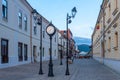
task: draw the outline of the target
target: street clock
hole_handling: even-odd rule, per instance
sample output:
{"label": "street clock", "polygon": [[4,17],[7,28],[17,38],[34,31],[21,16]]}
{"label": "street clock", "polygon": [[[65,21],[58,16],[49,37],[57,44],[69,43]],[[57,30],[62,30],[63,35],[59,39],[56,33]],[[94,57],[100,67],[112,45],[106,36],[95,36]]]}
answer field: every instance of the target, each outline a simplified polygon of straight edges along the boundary
{"label": "street clock", "polygon": [[52,23],[51,23],[47,26],[46,31],[49,36],[53,36],[55,34],[56,30],[56,29],[53,25]]}

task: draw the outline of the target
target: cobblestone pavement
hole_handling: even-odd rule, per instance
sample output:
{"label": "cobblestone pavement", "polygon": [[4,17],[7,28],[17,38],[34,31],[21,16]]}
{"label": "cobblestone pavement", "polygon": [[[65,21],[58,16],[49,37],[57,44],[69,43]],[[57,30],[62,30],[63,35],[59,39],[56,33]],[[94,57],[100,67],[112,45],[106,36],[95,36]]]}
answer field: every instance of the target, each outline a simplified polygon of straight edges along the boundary
{"label": "cobblestone pavement", "polygon": [[39,69],[39,63],[32,63],[18,66],[2,69],[0,69],[0,80],[120,80],[120,74],[119,74],[115,72],[109,68],[101,64],[93,59],[75,59],[73,63],[71,64],[69,64],[69,69],[70,75],[66,76],[65,74],[66,66],[65,60],[63,60],[63,65],[59,65],[59,60],[57,60],[53,61],[53,67],[54,77],[48,77],[48,61],[43,62],[43,73],[45,74],[41,75],[38,75]]}

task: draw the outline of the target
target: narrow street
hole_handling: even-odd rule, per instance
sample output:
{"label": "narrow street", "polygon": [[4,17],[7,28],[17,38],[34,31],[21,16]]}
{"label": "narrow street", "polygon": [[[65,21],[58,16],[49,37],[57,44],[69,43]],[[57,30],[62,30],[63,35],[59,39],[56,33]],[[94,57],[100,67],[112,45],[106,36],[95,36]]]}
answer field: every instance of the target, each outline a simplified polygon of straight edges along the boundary
{"label": "narrow street", "polygon": [[[46,0],[0,0],[0,80],[120,80],[120,0],[50,0],[52,1]],[[74,61],[70,63],[68,59],[74,59]],[[64,58],[62,62],[61,61],[62,58]],[[73,58],[76,57],[76,59]]]}
{"label": "narrow street", "polygon": [[101,64],[93,59],[75,59],[73,63],[71,64],[69,64],[69,69],[70,75],[68,76],[65,75],[65,71],[66,67],[65,60],[63,60],[63,65],[59,65],[59,61],[57,60],[53,61],[53,65],[54,69],[53,68],[54,76],[55,77],[48,77],[48,63],[47,61],[43,62],[43,70],[44,74],[42,75],[38,75],[39,67],[39,63],[32,63],[18,66],[9,68],[1,69],[0,70],[0,80],[120,80],[120,75],[104,65]]}

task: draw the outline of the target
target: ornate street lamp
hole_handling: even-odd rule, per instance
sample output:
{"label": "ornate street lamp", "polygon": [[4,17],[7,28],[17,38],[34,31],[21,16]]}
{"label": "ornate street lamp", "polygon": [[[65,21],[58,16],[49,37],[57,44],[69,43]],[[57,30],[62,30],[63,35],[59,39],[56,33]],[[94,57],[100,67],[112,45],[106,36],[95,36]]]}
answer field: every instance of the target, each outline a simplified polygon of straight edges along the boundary
{"label": "ornate street lamp", "polygon": [[49,35],[50,39],[50,53],[49,66],[49,70],[48,75],[49,77],[53,77],[54,76],[53,72],[53,68],[52,57],[52,38],[56,31],[56,29],[51,22],[46,28],[46,33]]}
{"label": "ornate street lamp", "polygon": [[77,12],[76,7],[74,7],[71,12],[73,13],[70,15],[67,13],[66,24],[67,36],[67,40],[66,44],[67,42],[66,49],[67,47],[66,51],[67,49],[66,53],[67,51],[66,56],[67,56],[66,59],[66,71],[65,75],[70,75],[69,71],[68,62],[68,23],[69,25],[72,21],[71,18],[74,18]]}
{"label": "ornate street lamp", "polygon": [[41,17],[37,14],[40,14],[34,9],[32,13],[33,13],[33,16],[36,24],[37,23],[39,25],[41,25],[40,32],[41,36],[40,34],[40,63],[39,74],[42,75],[43,74],[42,67],[42,17]]}

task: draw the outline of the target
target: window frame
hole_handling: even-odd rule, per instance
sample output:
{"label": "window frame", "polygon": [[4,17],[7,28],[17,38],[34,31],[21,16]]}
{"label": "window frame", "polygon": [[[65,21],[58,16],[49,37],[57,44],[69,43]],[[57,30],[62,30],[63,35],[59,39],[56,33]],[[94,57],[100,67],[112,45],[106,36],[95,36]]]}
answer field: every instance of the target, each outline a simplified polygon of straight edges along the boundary
{"label": "window frame", "polygon": [[[1,39],[1,63],[8,63],[9,61],[9,56],[8,58],[9,50],[9,41],[6,39]],[[3,43],[2,44],[3,41],[6,42],[7,45],[2,45]],[[5,48],[7,51],[6,50],[4,55],[4,52]]]}
{"label": "window frame", "polygon": [[108,50],[110,53],[111,49],[111,37],[109,37],[108,40]]}
{"label": "window frame", "polygon": [[27,61],[28,59],[28,45],[26,44],[24,44],[24,60]]}
{"label": "window frame", "polygon": [[45,38],[45,31],[43,31],[43,38]]}
{"label": "window frame", "polygon": [[28,21],[26,14],[24,17],[24,30],[27,31]]}
{"label": "window frame", "polygon": [[21,61],[23,61],[23,43],[19,42],[18,43],[18,59],[19,63]]}
{"label": "window frame", "polygon": [[116,47],[118,47],[118,32],[115,32],[115,43],[116,41],[115,46]]}
{"label": "window frame", "polygon": [[34,35],[37,35],[37,26],[34,26],[33,32],[34,30]]}
{"label": "window frame", "polygon": [[19,11],[18,14],[18,25],[21,30],[22,28],[22,11]]}
{"label": "window frame", "polygon": [[[8,1],[7,0],[2,0],[2,18],[6,20],[8,19]],[[5,5],[6,4],[5,6],[3,1],[5,1]]]}

